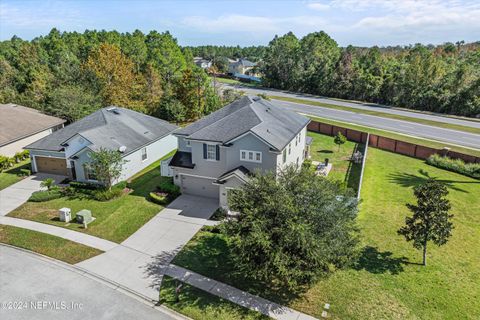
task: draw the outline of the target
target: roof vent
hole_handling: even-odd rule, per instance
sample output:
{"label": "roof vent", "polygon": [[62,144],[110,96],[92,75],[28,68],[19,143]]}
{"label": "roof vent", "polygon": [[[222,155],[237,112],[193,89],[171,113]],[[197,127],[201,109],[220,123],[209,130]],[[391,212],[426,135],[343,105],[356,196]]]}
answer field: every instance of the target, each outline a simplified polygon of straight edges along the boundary
{"label": "roof vent", "polygon": [[120,114],[119,109],[118,111],[117,107],[113,106],[114,107],[108,107],[106,110],[115,114]]}
{"label": "roof vent", "polygon": [[122,153],[124,153],[126,151],[127,147],[123,145],[119,147],[118,151]]}

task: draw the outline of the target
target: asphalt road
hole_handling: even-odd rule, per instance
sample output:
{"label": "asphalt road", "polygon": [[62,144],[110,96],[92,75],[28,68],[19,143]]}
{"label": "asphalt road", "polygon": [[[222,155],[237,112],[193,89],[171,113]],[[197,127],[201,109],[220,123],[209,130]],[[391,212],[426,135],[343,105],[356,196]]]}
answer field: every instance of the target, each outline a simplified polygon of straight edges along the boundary
{"label": "asphalt road", "polygon": [[[292,111],[355,124],[396,132],[416,137],[420,137],[456,145],[473,148],[480,149],[480,135],[467,132],[426,125],[408,121],[387,118],[376,116],[361,114],[353,112],[295,103],[287,102],[279,100],[275,100],[276,104],[280,105]],[[332,104],[343,105],[359,108],[370,108],[376,111],[387,112],[399,114],[446,123],[451,123],[480,128],[480,122],[469,121],[439,116],[409,112],[393,109],[374,107],[368,107],[364,105],[339,101],[323,98],[309,98],[307,99],[323,102],[327,101]],[[264,93],[272,95],[280,95],[305,99],[306,97],[300,95],[275,91],[274,93],[269,90],[245,88],[246,87],[236,88],[242,90],[249,94],[253,94]]]}
{"label": "asphalt road", "polygon": [[0,319],[11,320],[33,319],[40,320],[54,320],[58,319],[81,320],[105,320],[109,319],[116,320],[131,319],[154,320],[169,320],[174,318],[135,299],[124,294],[105,284],[36,256],[10,247],[0,246]]}
{"label": "asphalt road", "polygon": [[366,110],[398,115],[421,119],[429,120],[446,123],[455,124],[476,128],[480,128],[480,118],[476,121],[466,120],[444,116],[440,114],[432,114],[408,111],[382,105],[371,103],[350,102],[333,99],[312,96],[307,94],[295,93],[272,89],[260,89],[234,85],[226,84],[221,83],[222,87],[244,91],[248,94],[257,94],[264,93],[264,94],[315,101],[323,103],[354,108],[361,110]]}

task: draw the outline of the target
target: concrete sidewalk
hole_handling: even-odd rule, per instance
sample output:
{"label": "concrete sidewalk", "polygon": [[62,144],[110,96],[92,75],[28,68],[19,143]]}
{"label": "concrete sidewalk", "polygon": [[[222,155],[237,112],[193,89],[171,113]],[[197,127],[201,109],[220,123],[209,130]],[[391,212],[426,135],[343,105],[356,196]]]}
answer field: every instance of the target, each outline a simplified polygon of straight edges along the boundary
{"label": "concrete sidewalk", "polygon": [[77,264],[79,267],[116,282],[140,293],[152,301],[157,301],[164,270],[179,251],[203,226],[212,223],[208,219],[218,207],[218,200],[188,195],[181,195],[158,214],[118,246],[102,254],[81,262]]}
{"label": "concrete sidewalk", "polygon": [[0,224],[13,226],[36,231],[56,236],[82,244],[91,247],[104,251],[108,251],[118,246],[118,244],[110,241],[93,236],[83,233],[56,226],[45,224],[23,219],[1,216],[0,217]]}
{"label": "concrete sidewalk", "polygon": [[172,264],[170,264],[168,268],[165,269],[165,274],[188,284],[201,289],[209,293],[220,297],[247,308],[261,313],[274,319],[283,320],[312,320],[317,319],[311,316],[251,294],[228,285],[203,276],[194,272]]}
{"label": "concrete sidewalk", "polygon": [[57,175],[45,174],[35,174],[24,179],[0,191],[0,216],[5,216],[11,211],[15,209],[28,200],[32,193],[41,189],[40,185],[42,181],[48,178],[54,179],[57,184],[62,181],[66,177]]}

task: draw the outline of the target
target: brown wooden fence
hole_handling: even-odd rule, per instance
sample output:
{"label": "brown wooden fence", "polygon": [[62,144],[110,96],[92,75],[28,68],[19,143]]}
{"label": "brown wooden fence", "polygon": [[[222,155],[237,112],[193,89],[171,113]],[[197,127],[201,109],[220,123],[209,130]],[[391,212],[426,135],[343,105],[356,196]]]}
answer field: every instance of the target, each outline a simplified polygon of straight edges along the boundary
{"label": "brown wooden fence", "polygon": [[[446,150],[433,148],[403,141],[372,134],[369,135],[365,132],[315,121],[311,121],[307,128],[310,131],[333,136],[340,132],[349,139],[348,140],[361,143],[365,143],[369,136],[369,147],[377,148],[421,159],[426,159],[431,155],[436,153],[444,155]],[[449,151],[447,155],[451,158],[456,158],[461,159],[468,163],[480,163],[480,157],[478,157],[453,151]]]}

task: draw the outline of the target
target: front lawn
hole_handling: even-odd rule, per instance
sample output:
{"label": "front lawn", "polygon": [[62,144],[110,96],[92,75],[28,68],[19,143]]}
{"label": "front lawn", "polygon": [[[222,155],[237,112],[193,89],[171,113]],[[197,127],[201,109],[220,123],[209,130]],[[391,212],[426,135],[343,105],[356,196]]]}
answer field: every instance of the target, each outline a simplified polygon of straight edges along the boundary
{"label": "front lawn", "polygon": [[334,137],[318,133],[308,132],[307,135],[313,138],[310,151],[311,159],[315,161],[324,162],[327,157],[332,165],[332,169],[327,178],[344,182],[348,187],[357,191],[361,172],[361,163],[357,164],[349,160],[357,150],[364,154],[364,144],[348,141],[339,148],[334,142]]}
{"label": "front lawn", "polygon": [[71,264],[75,264],[79,262],[90,258],[102,253],[103,251],[93,248],[71,241],[62,238],[39,232],[11,226],[4,225],[0,225],[0,242],[26,249],[54,258]]}
{"label": "front lawn", "polygon": [[[163,207],[147,200],[149,193],[154,190],[156,186],[172,178],[161,177],[159,167],[161,161],[157,161],[143,171],[132,180],[129,186],[133,191],[126,195],[109,201],[101,202],[85,196],[79,195],[61,198],[44,202],[28,202],[8,214],[12,217],[21,218],[54,225],[71,229],[76,231],[83,232],[112,241],[120,243],[146,223],[160,211]],[[69,224],[59,221],[58,216],[58,210],[64,207],[71,208],[73,218],[75,213],[83,209],[87,209],[91,211],[96,220],[88,225],[88,229],[84,229],[82,225],[73,221]]]}
{"label": "front lawn", "polygon": [[[336,319],[477,319],[480,314],[480,288],[478,281],[480,274],[480,214],[480,181],[427,165],[424,161],[376,149],[370,147],[362,191],[362,201],[358,221],[361,232],[363,252],[356,267],[335,272],[330,276],[320,280],[298,296],[275,288],[272,284],[255,281],[237,270],[229,253],[228,239],[221,234],[209,232],[210,227],[206,227],[195,236],[175,258],[174,263],[204,275],[232,285],[320,318],[325,303],[332,304],[328,315]],[[421,252],[415,249],[395,232],[404,224],[405,215],[411,215],[404,203],[413,201],[413,186],[425,180],[427,175],[443,181],[449,185],[454,225],[453,236],[445,246],[440,247],[430,246],[428,254],[428,267],[421,266]]]}
{"label": "front lawn", "polygon": [[31,169],[30,162],[30,160],[25,160],[6,170],[0,173],[0,190],[4,189],[9,186],[25,178],[20,175],[21,174],[20,170],[23,169]]}
{"label": "front lawn", "polygon": [[259,319],[269,319],[268,317],[261,314],[242,307],[231,302],[191,286],[187,284],[183,284],[179,295],[179,302],[175,302],[175,289],[178,284],[172,277],[164,276],[160,293],[160,303],[193,319],[217,320],[221,319],[236,320],[244,319],[248,320]]}

